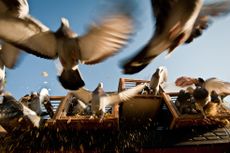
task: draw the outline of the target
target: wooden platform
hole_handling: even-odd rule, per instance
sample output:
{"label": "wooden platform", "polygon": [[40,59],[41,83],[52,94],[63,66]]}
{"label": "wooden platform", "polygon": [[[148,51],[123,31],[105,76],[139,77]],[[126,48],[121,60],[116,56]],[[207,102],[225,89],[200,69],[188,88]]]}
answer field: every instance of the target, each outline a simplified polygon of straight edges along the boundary
{"label": "wooden platform", "polygon": [[104,129],[113,130],[117,130],[119,126],[119,118],[118,105],[113,106],[112,112],[113,113],[103,119],[103,121],[99,121],[101,120],[98,118],[93,119],[88,117],[81,116],[67,116],[67,113],[69,108],[69,104],[70,98],[74,95],[69,93],[66,96],[51,98],[51,100],[58,100],[61,102],[60,103],[52,119],[47,120],[47,125],[51,127],[58,128],[61,130],[75,129],[76,130],[97,130]]}
{"label": "wooden platform", "polygon": [[[164,100],[164,102],[168,109],[172,115],[172,119],[169,129],[184,127],[187,126],[197,126],[204,125],[202,126],[217,124],[221,123],[217,121],[225,119],[230,119],[230,114],[226,114],[216,115],[215,117],[209,118],[207,115],[207,118],[203,118],[205,117],[201,114],[181,114],[178,110],[175,105],[175,101],[177,97],[178,93],[168,93],[162,92],[161,94]],[[211,119],[213,120],[210,120]]]}

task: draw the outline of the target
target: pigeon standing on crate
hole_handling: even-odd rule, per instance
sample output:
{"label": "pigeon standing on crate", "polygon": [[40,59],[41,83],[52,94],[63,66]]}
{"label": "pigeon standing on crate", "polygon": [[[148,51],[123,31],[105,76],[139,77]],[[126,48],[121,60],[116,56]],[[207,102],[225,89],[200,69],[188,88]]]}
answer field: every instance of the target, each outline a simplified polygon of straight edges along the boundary
{"label": "pigeon standing on crate", "polygon": [[[85,101],[83,101],[84,104],[89,105],[91,106],[86,108],[91,108],[91,111],[94,116],[100,116],[102,120],[106,111],[106,107],[109,106],[113,106],[114,104],[118,104],[122,102],[125,102],[129,100],[144,89],[146,85],[147,84],[143,84],[137,85],[137,86],[123,91],[118,93],[110,94],[109,95],[104,92],[102,83],[99,83],[96,89],[92,92],[91,92],[87,90],[82,90],[81,89],[80,94],[76,91],[72,92],[76,97],[77,98],[82,100],[85,99]],[[88,98],[82,97],[80,97],[84,95],[87,95]]]}
{"label": "pigeon standing on crate", "polygon": [[[42,122],[41,118],[33,111],[27,107],[15,100],[15,98],[9,95],[5,95],[0,97],[0,125],[2,125],[4,129],[5,129],[9,132],[14,130],[15,129],[20,127],[24,129],[27,129],[27,124],[28,126],[32,125],[32,127],[30,128],[36,127],[38,128]],[[22,127],[20,126],[20,122],[23,120],[27,121],[26,122],[26,124],[22,125]]]}
{"label": "pigeon standing on crate", "polygon": [[226,96],[230,95],[230,82],[224,81],[220,79],[213,77],[214,78],[210,78],[205,80],[201,78],[198,78],[198,85],[203,87],[203,88],[207,89],[210,94],[211,94],[212,91],[215,91],[217,95],[221,96],[221,99],[225,98]]}
{"label": "pigeon standing on crate", "polygon": [[156,70],[152,76],[149,84],[151,93],[155,95],[159,94],[160,86],[161,85],[165,82],[167,81],[168,77],[168,72],[166,67],[160,66],[160,67],[156,69]]}
{"label": "pigeon standing on crate", "polygon": [[204,107],[211,101],[211,98],[208,91],[205,88],[201,87],[197,87],[193,92],[193,98],[194,96],[196,110],[200,111],[204,117],[206,116],[204,111]]}
{"label": "pigeon standing on crate", "polygon": [[52,105],[50,101],[49,93],[48,89],[44,88],[43,87],[39,93],[39,98],[40,104],[43,104],[45,108],[47,111],[47,112],[51,118],[54,116],[53,106]]}
{"label": "pigeon standing on crate", "polygon": [[148,42],[135,56],[130,59],[126,60],[123,64],[123,72],[126,74],[133,74],[138,72],[145,68],[150,62],[164,51],[168,50],[168,54],[172,52],[176,47],[185,43],[189,43],[195,38],[201,35],[204,29],[206,29],[211,21],[212,18],[218,16],[226,14],[230,12],[230,1],[226,0],[215,2],[211,4],[203,4],[203,0],[151,0],[152,7],[156,22],[155,23],[155,31],[153,36]]}
{"label": "pigeon standing on crate", "polygon": [[102,21],[92,24],[85,35],[79,36],[74,32],[70,28],[68,20],[64,18],[61,19],[61,25],[59,29],[55,32],[50,30],[40,22],[35,22],[30,20],[26,20],[7,16],[0,16],[0,39],[6,41],[23,50],[27,52],[43,58],[51,59],[55,59],[58,57],[60,61],[62,66],[60,74],[58,78],[63,87],[71,90],[75,90],[85,85],[78,68],[78,64],[81,63],[90,65],[92,64],[96,64],[117,53],[124,47],[130,39],[130,37],[133,33],[133,22],[131,17],[125,13],[121,12],[105,16]]}

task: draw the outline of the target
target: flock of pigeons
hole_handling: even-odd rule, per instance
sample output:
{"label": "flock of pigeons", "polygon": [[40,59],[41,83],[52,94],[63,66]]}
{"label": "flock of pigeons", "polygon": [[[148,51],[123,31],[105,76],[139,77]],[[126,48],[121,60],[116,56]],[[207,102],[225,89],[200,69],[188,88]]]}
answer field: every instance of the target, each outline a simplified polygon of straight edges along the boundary
{"label": "flock of pigeons", "polygon": [[[29,6],[27,0],[0,0],[0,38],[1,42],[0,51],[0,66],[1,84],[4,84],[5,72],[4,74],[5,67],[12,68],[15,66],[21,51],[46,59],[59,59],[62,66],[62,70],[58,78],[61,84],[65,89],[69,89],[83,109],[84,112],[103,117],[106,112],[106,107],[113,104],[126,101],[131,97],[145,89],[147,85],[143,84],[119,93],[107,96],[103,90],[103,86],[100,82],[98,87],[92,92],[83,88],[85,83],[78,68],[79,63],[90,65],[99,63],[118,52],[127,45],[134,31],[134,18],[127,13],[122,11],[105,16],[101,21],[96,24],[92,24],[88,31],[85,35],[79,36],[71,30],[68,20],[64,18],[61,19],[61,27],[56,31],[52,31],[45,25],[33,17],[29,13]],[[155,32],[153,36],[139,52],[139,53],[124,63],[122,67],[125,74],[133,74],[138,72],[145,68],[153,59],[166,50],[170,53],[178,46],[186,43],[190,43],[193,39],[201,35],[204,29],[206,29],[211,22],[213,17],[224,15],[230,12],[230,0],[223,0],[209,4],[204,4],[203,0],[151,0],[152,10],[156,21],[155,26]],[[43,97],[43,100],[35,93],[21,99],[22,103],[18,103],[12,96],[4,95],[0,103],[0,124],[8,126],[4,119],[17,116],[17,122],[22,116],[26,116],[32,121],[35,126],[39,126],[41,119],[37,116],[42,114],[41,110],[36,110],[30,102],[34,97],[38,101],[45,101],[49,110],[48,115],[53,116],[51,105],[46,102],[50,101]],[[155,72],[148,87],[150,92],[156,95],[159,91],[159,86],[167,77],[167,70],[160,66]],[[10,107],[6,108],[6,101],[10,101]],[[205,86],[208,86],[208,81],[205,81]],[[23,99],[27,101],[23,104]],[[9,117],[5,114],[11,114]],[[40,93],[42,95],[49,95]]]}

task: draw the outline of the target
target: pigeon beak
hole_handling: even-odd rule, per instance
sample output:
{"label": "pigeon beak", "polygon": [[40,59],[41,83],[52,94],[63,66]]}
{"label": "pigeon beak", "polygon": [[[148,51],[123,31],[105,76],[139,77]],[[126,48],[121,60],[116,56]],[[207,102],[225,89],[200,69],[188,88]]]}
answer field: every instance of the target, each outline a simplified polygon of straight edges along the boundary
{"label": "pigeon beak", "polygon": [[72,70],[74,69],[69,70],[63,69],[63,70],[60,76],[58,76],[58,78],[62,86],[66,89],[72,90],[76,90],[84,86],[85,84],[81,77],[81,75],[78,69]]}

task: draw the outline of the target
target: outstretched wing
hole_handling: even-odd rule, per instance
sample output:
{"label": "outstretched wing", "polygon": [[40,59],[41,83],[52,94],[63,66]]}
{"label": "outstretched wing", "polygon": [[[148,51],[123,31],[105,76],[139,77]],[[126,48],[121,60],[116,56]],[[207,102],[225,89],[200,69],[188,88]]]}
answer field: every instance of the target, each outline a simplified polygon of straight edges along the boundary
{"label": "outstretched wing", "polygon": [[191,35],[186,42],[187,43],[189,43],[193,41],[193,39],[198,37],[202,35],[203,30],[207,29],[212,22],[212,19],[215,17],[219,17],[228,14],[230,11],[230,1],[228,0],[223,0],[225,1],[220,1],[215,3],[209,4],[204,5],[201,10],[199,15],[194,25]]}
{"label": "outstretched wing", "polygon": [[146,84],[140,84],[135,87],[128,89],[117,94],[107,95],[109,96],[104,96],[100,98],[100,106],[99,110],[105,111],[104,110],[106,106],[107,106],[116,104],[130,100],[132,98],[140,92],[145,88]]}
{"label": "outstretched wing", "polygon": [[110,56],[118,52],[122,48],[126,45],[133,30],[133,25],[132,21],[130,17],[122,14],[116,14],[118,15],[109,16],[104,19],[100,24],[92,25],[90,29],[87,34],[76,39],[76,41],[79,41],[80,51],[80,59],[83,63],[88,64],[95,64],[100,62]]}
{"label": "outstretched wing", "polygon": [[49,29],[34,18],[28,16],[26,19],[21,19],[2,15],[0,17],[0,39],[1,39],[12,44],[17,47],[27,52],[43,58],[56,58],[57,56],[56,45],[57,47],[57,41],[55,36],[53,32],[49,31]]}

